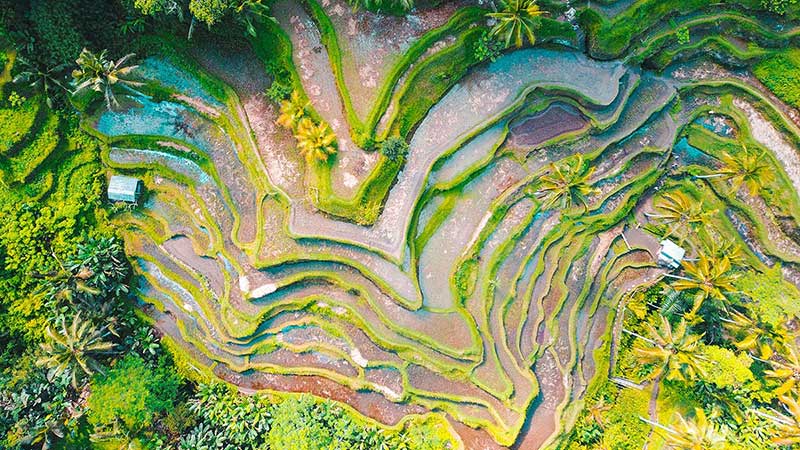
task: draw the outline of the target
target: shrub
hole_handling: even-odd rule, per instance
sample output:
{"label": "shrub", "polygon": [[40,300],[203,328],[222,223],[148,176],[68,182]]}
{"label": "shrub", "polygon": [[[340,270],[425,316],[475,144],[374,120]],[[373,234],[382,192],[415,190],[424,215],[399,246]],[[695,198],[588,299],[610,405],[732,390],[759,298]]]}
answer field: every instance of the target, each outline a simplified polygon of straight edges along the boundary
{"label": "shrub", "polygon": [[752,363],[751,357],[744,353],[737,355],[730,350],[712,345],[704,345],[701,349],[701,353],[700,366],[704,372],[703,379],[721,389],[733,388],[754,380],[754,377],[749,367]]}
{"label": "shrub", "polygon": [[489,32],[484,32],[476,42],[473,50],[475,60],[482,61],[489,60],[493,62],[500,56],[503,49],[503,44],[492,37]]}
{"label": "shrub", "polygon": [[676,30],[676,37],[678,44],[683,45],[688,44],[690,41],[690,33],[688,28],[686,27],[681,27]]}
{"label": "shrub", "polygon": [[380,152],[390,160],[394,162],[402,160],[407,156],[409,149],[408,143],[400,136],[392,136],[380,144]]}
{"label": "shrub", "polygon": [[266,91],[265,94],[269,99],[276,103],[280,103],[284,100],[288,99],[291,94],[294,90],[290,84],[285,84],[281,81],[275,80]]}
{"label": "shrub", "polygon": [[26,100],[26,98],[20,95],[15,91],[12,91],[9,96],[8,99],[9,105],[13,108],[18,108],[22,106]]}
{"label": "shrub", "polygon": [[649,396],[649,392],[632,389],[621,389],[612,408],[606,413],[605,420],[608,425],[603,436],[602,442],[612,449],[617,450],[640,450],[646,441],[651,427],[639,419],[643,411],[647,411]]}
{"label": "shrub", "polygon": [[782,100],[794,107],[800,107],[800,90],[796,88],[800,83],[800,50],[794,49],[782,53],[778,53],[766,58],[755,66],[753,70],[755,76]]}
{"label": "shrub", "polygon": [[122,359],[104,375],[96,376],[91,383],[91,395],[88,400],[89,411],[88,422],[97,428],[112,427],[117,423],[121,423],[129,430],[139,430],[152,424],[155,415],[171,410],[175,401],[180,381],[168,368],[159,366],[152,368],[139,357],[128,355]]}
{"label": "shrub", "polygon": [[774,327],[782,327],[785,321],[800,316],[800,292],[795,286],[784,280],[779,265],[771,269],[767,269],[762,273],[750,270],[743,273],[734,283],[735,288],[743,293],[748,300],[747,307],[753,311],[760,318]]}

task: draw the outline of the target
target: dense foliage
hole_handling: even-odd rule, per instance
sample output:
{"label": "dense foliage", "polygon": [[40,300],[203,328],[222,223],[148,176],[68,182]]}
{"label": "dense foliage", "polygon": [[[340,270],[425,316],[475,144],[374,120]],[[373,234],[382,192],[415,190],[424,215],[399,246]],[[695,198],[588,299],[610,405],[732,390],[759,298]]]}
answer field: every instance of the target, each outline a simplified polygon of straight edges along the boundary
{"label": "dense foliage", "polygon": [[792,49],[775,55],[765,59],[754,67],[754,74],[779,97],[787,103],[795,107],[800,107],[800,92],[797,88],[800,83],[800,51],[796,49]]}

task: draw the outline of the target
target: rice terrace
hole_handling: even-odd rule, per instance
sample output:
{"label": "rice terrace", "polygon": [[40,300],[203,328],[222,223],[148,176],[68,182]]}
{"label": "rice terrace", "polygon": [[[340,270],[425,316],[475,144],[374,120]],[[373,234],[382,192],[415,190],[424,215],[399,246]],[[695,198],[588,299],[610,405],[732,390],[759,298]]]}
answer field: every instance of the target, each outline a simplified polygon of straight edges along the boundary
{"label": "rice terrace", "polygon": [[0,298],[0,449],[372,449],[747,450],[800,448],[800,5],[793,0],[111,0],[0,0]]}

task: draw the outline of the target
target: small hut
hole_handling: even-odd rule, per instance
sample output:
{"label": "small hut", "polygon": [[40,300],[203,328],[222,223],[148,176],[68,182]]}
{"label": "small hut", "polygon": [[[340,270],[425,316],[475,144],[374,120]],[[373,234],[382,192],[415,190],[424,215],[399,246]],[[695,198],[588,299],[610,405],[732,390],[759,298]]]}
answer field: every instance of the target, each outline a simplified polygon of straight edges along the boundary
{"label": "small hut", "polygon": [[661,246],[658,253],[658,264],[671,269],[676,269],[680,267],[686,253],[685,249],[677,245],[670,240],[663,240],[660,244]]}
{"label": "small hut", "polygon": [[140,179],[132,177],[117,175],[113,175],[109,181],[107,194],[110,201],[121,201],[135,203],[137,203],[143,191],[143,184]]}

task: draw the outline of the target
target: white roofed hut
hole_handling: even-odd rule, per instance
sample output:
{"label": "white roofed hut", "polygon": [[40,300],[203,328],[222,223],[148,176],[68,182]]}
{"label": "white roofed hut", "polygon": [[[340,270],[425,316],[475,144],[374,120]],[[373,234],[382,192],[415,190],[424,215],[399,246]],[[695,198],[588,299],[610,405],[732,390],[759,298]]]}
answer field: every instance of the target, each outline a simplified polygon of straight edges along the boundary
{"label": "white roofed hut", "polygon": [[137,203],[143,192],[143,182],[137,178],[127,176],[113,175],[109,181],[107,194],[110,201],[120,201],[132,203]]}
{"label": "white roofed hut", "polygon": [[658,253],[658,265],[672,269],[678,269],[681,265],[686,253],[685,249],[677,245],[669,239],[661,241],[661,246]]}

